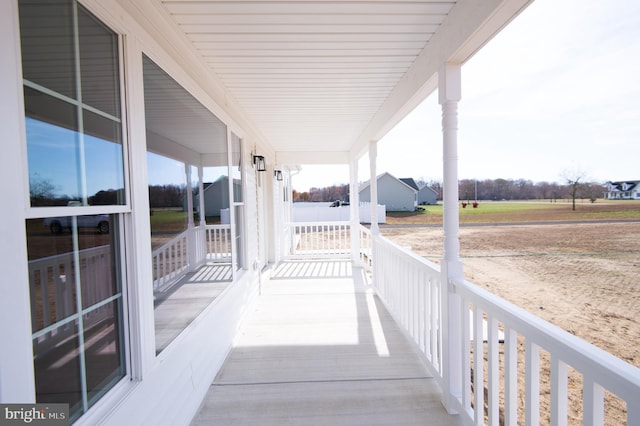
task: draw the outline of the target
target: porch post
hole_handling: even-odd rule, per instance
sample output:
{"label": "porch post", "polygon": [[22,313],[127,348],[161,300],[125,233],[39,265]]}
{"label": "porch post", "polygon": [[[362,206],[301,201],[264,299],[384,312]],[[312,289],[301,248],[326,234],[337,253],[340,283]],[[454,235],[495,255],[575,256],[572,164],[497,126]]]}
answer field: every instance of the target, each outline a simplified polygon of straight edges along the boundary
{"label": "porch post", "polygon": [[370,177],[370,202],[371,224],[371,231],[372,235],[379,234],[378,217],[378,211],[377,207],[378,203],[377,184],[377,173],[376,169],[377,155],[377,141],[371,141],[369,144]]}
{"label": "porch post", "polygon": [[193,228],[194,224],[193,215],[193,191],[191,177],[191,166],[185,163],[185,171],[187,186],[187,200],[188,222],[188,228]]}
{"label": "porch post", "polygon": [[199,205],[199,214],[200,218],[199,225],[204,226],[206,225],[205,208],[204,191],[203,180],[203,167],[201,164],[198,168],[198,177],[199,181],[198,183]]}
{"label": "porch post", "polygon": [[459,252],[458,172],[457,135],[458,120],[457,115],[457,106],[461,96],[461,66],[458,64],[444,63],[439,73],[439,100],[442,110],[443,156],[443,217],[444,239],[444,255],[441,263],[442,283],[441,298],[442,320],[442,330],[443,404],[450,413],[455,413],[455,400],[462,395],[462,359],[460,309],[460,297],[451,291],[451,280],[463,280],[463,268]]}
{"label": "porch post", "polygon": [[351,223],[350,227],[351,231],[351,255],[354,265],[360,265],[360,232],[359,228],[360,224],[359,211],[358,165],[357,158],[350,161],[350,192],[349,196],[350,208],[350,219]]}
{"label": "porch post", "polygon": [[188,221],[187,230],[187,256],[190,269],[194,268],[197,262],[196,247],[195,242],[196,240],[194,232],[193,205],[193,191],[191,177],[191,165],[185,163],[185,171],[187,186],[187,192],[186,196],[187,200],[187,217]]}

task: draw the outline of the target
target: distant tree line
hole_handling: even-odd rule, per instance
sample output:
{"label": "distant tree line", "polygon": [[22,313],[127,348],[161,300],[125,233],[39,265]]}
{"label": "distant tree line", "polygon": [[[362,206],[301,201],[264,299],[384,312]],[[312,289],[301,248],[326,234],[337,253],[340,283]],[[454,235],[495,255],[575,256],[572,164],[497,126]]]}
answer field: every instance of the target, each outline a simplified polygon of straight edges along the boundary
{"label": "distant tree line", "polygon": [[[601,183],[593,182],[575,182],[575,180],[566,179],[567,183],[563,184],[555,182],[535,182],[523,179],[487,179],[483,180],[463,179],[459,181],[459,196],[461,200],[547,200],[551,201],[564,200],[570,200],[575,197],[579,199],[595,201],[595,199],[603,196],[604,187]],[[349,185],[343,185],[335,185],[323,188],[312,188],[307,192],[299,192],[293,189],[293,201],[324,202],[339,200],[349,201]],[[439,201],[442,199],[442,182],[434,180],[427,182],[422,179],[417,179],[418,186],[425,184],[437,192]]]}
{"label": "distant tree line", "polygon": [[184,207],[184,203],[186,190],[186,186],[184,185],[166,184],[168,185],[149,185],[149,196],[150,208]]}
{"label": "distant tree line", "polygon": [[464,179],[459,181],[459,196],[461,200],[544,200],[552,201],[575,198],[593,200],[603,196],[604,188],[602,184],[594,182],[583,182],[579,183],[569,182],[562,184],[555,182],[534,182],[530,180],[520,179],[513,180],[507,179],[490,179],[482,180]]}
{"label": "distant tree line", "polygon": [[344,184],[342,185],[337,185],[321,188],[312,187],[309,191],[303,192],[299,192],[293,189],[293,202],[328,202],[337,200],[344,201],[349,201],[349,184]]}
{"label": "distant tree line", "polygon": [[[78,202],[83,198],[79,195],[60,194],[57,187],[49,180],[40,178],[37,176],[30,177],[30,202],[32,207],[43,206],[68,206]],[[101,190],[87,197],[88,205],[109,205],[122,204],[124,201],[124,189],[115,189]]]}

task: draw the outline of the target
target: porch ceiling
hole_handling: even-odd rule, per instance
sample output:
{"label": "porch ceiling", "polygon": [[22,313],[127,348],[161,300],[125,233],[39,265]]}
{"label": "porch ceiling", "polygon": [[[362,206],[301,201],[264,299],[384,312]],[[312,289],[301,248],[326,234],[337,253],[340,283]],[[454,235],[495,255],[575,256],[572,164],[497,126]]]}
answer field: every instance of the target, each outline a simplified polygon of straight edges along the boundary
{"label": "porch ceiling", "polygon": [[[437,71],[443,61],[464,62],[531,1],[529,0],[433,0],[411,1],[360,0],[340,1],[318,0],[234,0],[142,0],[136,9],[145,15],[143,20],[162,18],[162,26],[171,26],[174,34],[183,38],[210,70],[210,76],[223,89],[225,99],[231,99],[246,122],[251,123],[256,134],[276,153],[279,163],[345,162],[362,154],[369,141],[379,139],[413,108],[436,88]],[[146,13],[145,8],[154,8],[153,13]]]}

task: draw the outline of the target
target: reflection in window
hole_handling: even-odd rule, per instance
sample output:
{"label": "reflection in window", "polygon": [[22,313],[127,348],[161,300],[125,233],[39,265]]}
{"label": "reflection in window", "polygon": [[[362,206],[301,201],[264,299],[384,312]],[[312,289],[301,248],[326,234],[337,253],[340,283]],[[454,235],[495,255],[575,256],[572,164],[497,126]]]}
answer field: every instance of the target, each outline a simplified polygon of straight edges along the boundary
{"label": "reflection in window", "polygon": [[70,216],[42,219],[30,219],[26,221],[30,292],[31,296],[34,361],[36,384],[36,402],[41,403],[69,403],[71,418],[76,419],[125,374],[124,337],[121,320],[123,307],[121,283],[118,278],[118,249],[115,226],[118,222],[116,215],[93,215],[89,216]]}
{"label": "reflection in window", "polygon": [[[204,168],[204,203],[206,223],[211,225],[218,224],[229,224],[230,220],[229,203],[230,203],[229,192],[228,165],[223,167],[208,167]],[[194,206],[199,206],[199,194],[195,196]]]}
{"label": "reflection in window", "polygon": [[27,145],[31,206],[67,206],[105,204],[124,205],[124,172],[120,102],[118,44],[118,37],[81,6],[70,0],[30,1],[20,0],[20,24],[22,48]]}
{"label": "reflection in window", "polygon": [[126,374],[124,338],[124,312],[120,260],[120,216],[105,213],[98,207],[94,208],[96,214],[84,216],[70,215],[71,206],[90,205],[124,205],[124,165],[120,103],[118,37],[73,0],[18,0],[19,9],[24,89],[25,121],[31,207],[60,205],[58,216],[26,220],[26,224],[35,380],[35,402],[40,403],[67,403],[70,407],[70,420],[75,421]]}
{"label": "reflection in window", "polygon": [[231,171],[233,180],[233,201],[236,203],[243,203],[243,175],[242,170],[243,164],[242,160],[243,156],[241,141],[236,135],[232,133],[231,141],[232,157],[232,167]]}
{"label": "reflection in window", "polygon": [[[151,60],[145,56],[143,60],[147,154],[152,251],[155,332],[156,352],[162,351],[224,290],[232,279],[231,256],[231,231],[229,223],[229,193],[227,133],[226,126],[189,93]],[[200,194],[194,194],[193,188],[199,187],[197,166],[188,163],[198,161],[197,154],[206,154],[203,175],[204,196],[201,204]],[[203,203],[206,223],[202,225],[198,215]],[[189,221],[191,212],[195,218]],[[199,148],[206,152],[195,152]],[[190,203],[194,211],[189,211]]]}
{"label": "reflection in window", "polygon": [[233,133],[231,135],[233,190],[234,210],[235,219],[234,236],[236,257],[234,263],[237,271],[245,267],[244,225],[244,214],[243,193],[244,189],[243,176],[243,153],[241,139]]}
{"label": "reflection in window", "polygon": [[149,192],[150,216],[152,250],[156,249],[187,229],[186,190],[185,166],[182,162],[156,154],[147,152],[147,161]]}

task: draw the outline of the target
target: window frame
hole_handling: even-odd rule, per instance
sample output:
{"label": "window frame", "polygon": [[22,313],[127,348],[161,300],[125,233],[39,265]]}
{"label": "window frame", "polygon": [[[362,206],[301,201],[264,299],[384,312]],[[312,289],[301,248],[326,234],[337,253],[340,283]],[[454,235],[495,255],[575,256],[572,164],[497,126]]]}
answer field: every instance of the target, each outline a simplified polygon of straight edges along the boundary
{"label": "window frame", "polygon": [[[247,257],[248,257],[247,220],[247,211],[246,207],[247,193],[247,185],[245,149],[245,142],[243,138],[235,133],[227,126],[228,155],[229,173],[230,207],[231,205],[230,213],[232,229],[232,251],[233,277],[234,283],[238,278],[237,274],[249,269]],[[233,173],[232,169],[235,165],[233,159],[234,140],[238,141],[240,151],[239,156],[240,161],[239,168],[242,185],[241,190],[242,201],[236,202],[235,195]],[[235,212],[238,206],[242,212],[242,217],[238,218]],[[242,231],[240,236],[235,234],[238,225]],[[242,247],[237,247],[237,240],[241,241]]]}
{"label": "window frame", "polygon": [[[78,7],[82,7],[114,35],[117,43],[118,75],[118,89],[120,112],[119,122],[122,154],[123,204],[115,205],[69,206],[44,206],[40,207],[31,205],[27,144],[24,88],[28,87],[65,101],[80,109],[81,112],[88,111],[104,117],[104,113],[89,105],[78,101],[26,80],[21,69],[18,73],[19,79],[21,130],[20,142],[22,179],[20,187],[23,194],[23,223],[31,219],[44,219],[54,217],[78,216],[104,214],[113,215],[117,225],[110,232],[114,233],[112,238],[113,244],[117,246],[117,252],[113,259],[117,264],[114,269],[120,283],[119,296],[111,296],[109,302],[100,302],[106,304],[118,300],[120,304],[119,329],[122,347],[121,351],[123,375],[83,410],[75,421],[83,421],[112,408],[118,399],[113,399],[125,392],[139,369],[140,344],[132,341],[132,337],[137,332],[130,327],[136,322],[138,307],[134,305],[135,295],[130,293],[135,290],[130,281],[133,275],[128,262],[136,249],[130,249],[132,228],[130,143],[131,133],[129,115],[128,79],[132,71],[127,59],[131,46],[127,46],[127,31],[122,28],[107,14],[103,13],[93,5],[81,0],[71,0],[76,16]],[[33,331],[31,322],[29,322],[29,343],[33,346],[33,336],[42,331]],[[19,6],[16,0],[15,18],[18,23]],[[20,51],[21,36],[17,34],[18,51]],[[79,33],[75,29],[74,42],[78,42]],[[35,378],[35,367],[31,360],[32,370]],[[26,244],[26,228],[22,233]],[[21,53],[18,57],[18,63],[22,58]],[[33,396],[35,401],[35,383]],[[74,25],[79,25],[76,18]],[[31,297],[27,288],[27,296]]]}
{"label": "window frame", "polygon": [[[123,204],[115,205],[67,206],[32,206],[29,195],[25,199],[25,219],[33,219],[63,216],[80,216],[85,215],[131,213],[131,195],[129,157],[129,125],[125,75],[127,71],[126,60],[125,38],[122,31],[115,28],[109,20],[97,13],[90,7],[79,0],[73,0],[74,8],[81,6],[96,18],[100,23],[113,32],[116,37],[118,45],[118,72],[120,115],[119,122],[122,141],[123,180],[124,196]],[[21,72],[21,90],[28,87],[53,97],[58,100],[62,100],[78,108],[82,111],[88,111],[103,116],[107,114],[87,104],[58,93],[25,79]],[[23,190],[25,194],[29,194],[30,189],[26,129],[26,121],[24,92],[21,96],[22,103],[23,121],[22,126],[25,130],[23,134],[22,149],[22,168],[27,172],[23,182]],[[79,34],[75,30],[74,35],[75,50],[78,55]]]}

